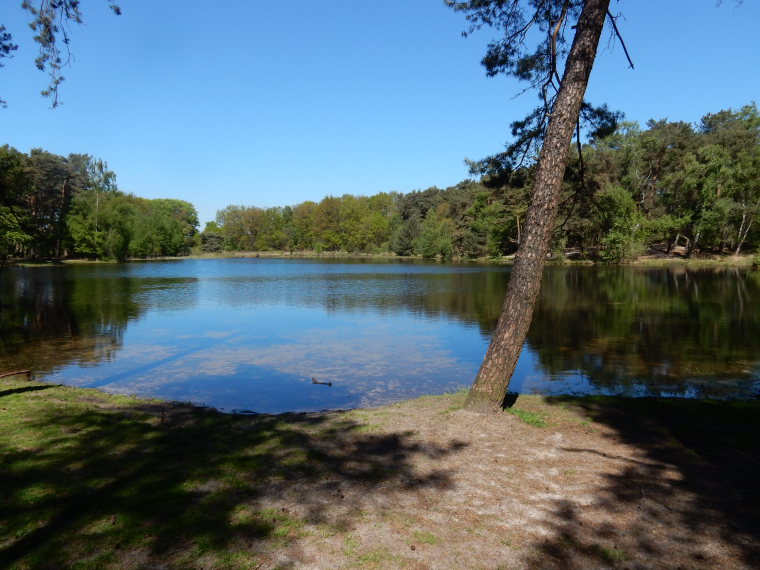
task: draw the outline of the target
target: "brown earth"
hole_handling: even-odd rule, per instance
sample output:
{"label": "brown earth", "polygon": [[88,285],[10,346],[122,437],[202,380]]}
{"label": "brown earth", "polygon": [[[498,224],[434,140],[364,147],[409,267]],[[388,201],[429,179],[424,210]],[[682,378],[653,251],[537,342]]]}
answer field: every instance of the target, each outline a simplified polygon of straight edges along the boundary
{"label": "brown earth", "polygon": [[[703,430],[687,424],[709,422],[710,417],[673,417],[667,409],[662,417],[636,417],[638,409],[615,409],[613,400],[603,404],[551,403],[540,397],[520,397],[515,408],[536,412],[547,419],[547,427],[533,427],[510,413],[482,417],[461,409],[461,395],[413,400],[378,410],[348,412],[349,417],[365,426],[357,459],[359,469],[362,455],[384,457],[403,475],[372,483],[337,477],[304,488],[294,481],[283,485],[280,497],[269,505],[314,522],[315,505],[304,497],[323,497],[317,508],[320,531],[307,534],[271,557],[261,568],[431,568],[587,569],[596,568],[657,569],[760,569],[760,536],[758,530],[760,507],[753,474],[736,478],[736,467],[713,456],[713,450],[685,440]],[[757,456],[737,458],[730,450],[726,453],[751,471],[758,467]],[[335,530],[324,533],[325,522]]]}
{"label": "brown earth", "polygon": [[0,484],[0,567],[29,570],[54,568],[159,569],[501,569],[760,569],[760,494],[756,480],[760,467],[760,407],[757,402],[727,403],[672,400],[519,397],[509,412],[486,417],[463,410],[464,393],[423,398],[375,409],[274,416],[234,416],[184,405],[150,402],[22,380],[4,383],[0,395]]}

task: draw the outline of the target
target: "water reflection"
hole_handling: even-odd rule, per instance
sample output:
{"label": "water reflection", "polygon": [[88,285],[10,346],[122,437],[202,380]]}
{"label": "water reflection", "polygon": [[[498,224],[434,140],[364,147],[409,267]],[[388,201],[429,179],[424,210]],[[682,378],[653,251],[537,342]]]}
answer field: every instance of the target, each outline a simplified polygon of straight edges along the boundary
{"label": "water reflection", "polygon": [[[250,259],[246,260],[187,260],[170,262],[4,269],[0,277],[0,371],[25,367],[52,381],[203,403],[227,409],[248,409],[271,412],[375,405],[427,393],[438,393],[468,385],[476,372],[499,314],[509,269],[492,266]],[[730,270],[551,267],[545,275],[541,297],[512,386],[523,392],[558,393],[610,393],[731,397],[757,394],[760,354],[760,274]],[[332,388],[311,385],[311,376],[335,383]]]}
{"label": "water reflection", "polygon": [[536,352],[541,369],[566,383],[574,375],[573,381],[581,383],[580,392],[595,391],[636,395],[684,395],[694,397],[727,397],[757,393],[760,353],[760,273],[730,269],[708,269],[694,270],[678,267],[665,269],[625,268],[554,268],[546,273],[540,299],[528,337],[529,346]]}

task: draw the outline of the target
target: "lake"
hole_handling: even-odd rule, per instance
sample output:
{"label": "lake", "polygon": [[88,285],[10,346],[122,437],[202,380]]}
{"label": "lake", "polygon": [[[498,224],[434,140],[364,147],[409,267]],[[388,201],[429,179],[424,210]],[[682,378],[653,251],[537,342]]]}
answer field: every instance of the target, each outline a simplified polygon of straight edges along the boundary
{"label": "lake", "polygon": [[[375,406],[425,394],[439,394],[469,386],[478,370],[501,307],[510,269],[503,266],[394,260],[256,259],[196,260],[3,268],[0,274],[0,372],[30,368],[39,380],[206,405],[229,411],[272,413]],[[703,398],[756,398],[760,392],[760,272],[726,269],[555,266],[546,268],[540,299],[510,390],[520,393],[698,397]],[[333,386],[311,384],[312,376]]]}

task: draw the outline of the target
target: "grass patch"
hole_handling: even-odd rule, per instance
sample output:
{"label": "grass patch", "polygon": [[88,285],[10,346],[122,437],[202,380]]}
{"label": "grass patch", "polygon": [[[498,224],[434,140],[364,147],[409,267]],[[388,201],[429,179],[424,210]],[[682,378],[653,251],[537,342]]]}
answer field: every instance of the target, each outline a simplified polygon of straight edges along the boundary
{"label": "grass patch", "polygon": [[594,549],[597,555],[604,560],[610,562],[616,562],[628,560],[629,556],[625,550],[609,547],[604,547],[599,545],[595,545]]}
{"label": "grass patch", "polygon": [[439,541],[438,537],[432,533],[427,531],[421,531],[417,530],[413,532],[413,537],[416,543],[419,544],[433,545],[438,543]]}
{"label": "grass patch", "polygon": [[[348,489],[414,478],[413,462],[407,460],[423,451],[409,433],[382,434],[382,423],[392,415],[388,410],[266,416],[239,416],[185,405],[110,395],[101,392],[6,378],[0,382],[0,487],[0,555],[7,568],[121,568],[141,567],[246,569],[277,557],[297,541],[313,535],[343,537],[362,512],[362,495],[344,492]],[[366,568],[387,564],[388,552],[363,549],[357,538],[347,535],[341,551]],[[311,526],[338,503],[346,510],[328,525]],[[308,505],[308,520],[301,514],[300,505]]]}
{"label": "grass patch", "polygon": [[547,426],[546,418],[544,414],[536,411],[527,410],[516,408],[507,408],[506,411],[511,414],[517,417],[524,422],[538,428],[543,428]]}
{"label": "grass patch", "polygon": [[382,567],[387,562],[395,560],[397,558],[386,548],[377,548],[369,551],[358,556],[354,567],[365,569],[372,569]]}
{"label": "grass patch", "polygon": [[352,536],[348,536],[344,539],[343,546],[343,553],[347,556],[354,557],[357,553],[357,549],[361,546],[361,542],[356,538]]}

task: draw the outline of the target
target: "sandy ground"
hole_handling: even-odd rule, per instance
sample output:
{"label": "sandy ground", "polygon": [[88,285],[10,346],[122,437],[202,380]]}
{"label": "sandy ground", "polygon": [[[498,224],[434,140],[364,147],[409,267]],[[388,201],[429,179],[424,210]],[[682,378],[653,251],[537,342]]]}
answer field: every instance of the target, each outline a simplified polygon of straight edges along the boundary
{"label": "sandy ground", "polygon": [[483,417],[458,408],[462,399],[432,398],[403,403],[377,411],[351,412],[351,417],[367,426],[356,456],[370,458],[376,445],[376,455],[394,463],[394,474],[375,483],[337,477],[305,487],[284,481],[279,499],[271,500],[271,506],[310,521],[312,531],[278,552],[272,552],[261,568],[491,568],[746,569],[760,567],[757,506],[709,463],[660,432],[649,434],[639,425],[634,439],[613,421],[592,421],[586,410],[560,405],[549,406],[539,397],[520,398],[519,407],[547,414],[549,425],[535,428],[511,414]]}
{"label": "sandy ground", "polygon": [[[760,445],[760,407],[755,403],[688,402],[681,400],[552,399],[520,396],[510,411],[486,417],[463,410],[464,394],[426,397],[376,409],[274,416],[232,416],[179,404],[108,396],[102,392],[28,383],[24,378],[0,392],[0,424],[6,425],[2,472],[4,512],[0,512],[0,567],[22,570],[64,568],[242,570],[327,569],[669,569],[760,569]],[[518,411],[535,413],[546,425],[531,425],[515,415]]]}

